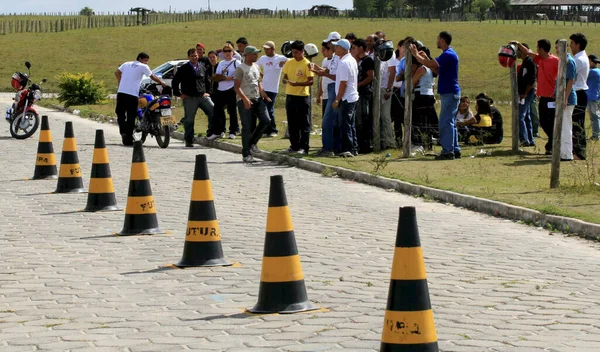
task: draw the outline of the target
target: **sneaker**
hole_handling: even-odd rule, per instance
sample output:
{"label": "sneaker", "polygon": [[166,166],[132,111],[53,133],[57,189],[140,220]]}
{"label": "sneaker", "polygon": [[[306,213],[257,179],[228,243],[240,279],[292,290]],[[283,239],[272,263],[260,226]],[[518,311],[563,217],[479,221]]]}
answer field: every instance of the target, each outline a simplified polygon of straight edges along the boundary
{"label": "sneaker", "polygon": [[230,133],[228,138],[233,140],[234,138],[235,140],[236,135],[232,133]]}
{"label": "sneaker", "polygon": [[307,154],[305,150],[303,149],[299,149],[296,153],[296,154],[301,155],[305,155]]}
{"label": "sneaker", "polygon": [[454,153],[442,153],[444,154],[440,154],[436,156],[435,155],[435,160],[455,160],[455,156]]}
{"label": "sneaker", "polygon": [[291,147],[280,151],[282,153],[290,154],[291,153],[296,153],[297,151],[293,149]]}
{"label": "sneaker", "polygon": [[331,151],[320,149],[315,155],[319,157],[330,157],[334,156],[334,155],[333,151]]}
{"label": "sneaker", "polygon": [[213,134],[207,137],[207,139],[211,141],[213,141],[219,138],[223,138],[221,136],[216,134]]}
{"label": "sneaker", "polygon": [[219,138],[225,138],[225,134],[223,131],[219,136]]}
{"label": "sneaker", "polygon": [[125,146],[133,146],[134,143],[133,136],[130,136],[126,134],[123,134],[121,135],[122,139],[122,144]]}
{"label": "sneaker", "polygon": [[251,153],[256,154],[256,153],[260,153],[262,151],[256,146],[258,145],[251,145],[250,148]]}
{"label": "sneaker", "polygon": [[278,133],[277,132],[273,132],[269,134],[269,138],[270,137],[274,138],[278,136]]}
{"label": "sneaker", "polygon": [[185,143],[185,147],[188,148],[193,148],[194,146],[193,141],[189,140],[186,140]]}
{"label": "sneaker", "polygon": [[253,163],[254,161],[253,157],[251,156],[253,155],[249,155],[245,157],[243,157],[243,162],[246,163]]}
{"label": "sneaker", "polygon": [[337,155],[340,157],[347,158],[355,157],[354,156],[351,151],[345,151],[347,152],[343,152]]}
{"label": "sneaker", "polygon": [[459,150],[458,153],[456,150],[454,153],[454,158],[456,159],[460,159],[462,158],[462,154]]}

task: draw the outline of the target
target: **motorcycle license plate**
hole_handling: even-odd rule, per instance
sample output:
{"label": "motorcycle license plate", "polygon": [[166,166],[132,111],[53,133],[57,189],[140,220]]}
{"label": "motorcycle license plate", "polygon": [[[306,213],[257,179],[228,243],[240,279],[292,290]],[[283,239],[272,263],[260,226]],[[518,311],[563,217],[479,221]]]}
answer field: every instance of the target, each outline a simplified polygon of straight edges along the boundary
{"label": "motorcycle license plate", "polygon": [[159,119],[161,119],[161,125],[165,126],[168,125],[176,125],[177,123],[176,118],[173,116],[163,116]]}
{"label": "motorcycle license plate", "polygon": [[164,109],[162,110],[161,111],[161,116],[171,116],[172,114],[172,110],[170,109]]}

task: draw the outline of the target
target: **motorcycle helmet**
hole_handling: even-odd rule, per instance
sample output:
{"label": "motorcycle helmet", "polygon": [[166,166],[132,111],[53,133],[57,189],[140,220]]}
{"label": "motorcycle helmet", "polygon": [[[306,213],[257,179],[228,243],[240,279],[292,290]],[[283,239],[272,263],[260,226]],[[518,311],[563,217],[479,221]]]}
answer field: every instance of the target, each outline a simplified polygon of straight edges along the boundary
{"label": "motorcycle helmet", "polygon": [[498,53],[498,58],[500,65],[506,68],[510,68],[514,63],[516,60],[516,48],[513,44],[509,44],[501,47]]}
{"label": "motorcycle helmet", "polygon": [[304,53],[305,57],[309,58],[313,58],[317,56],[319,52],[319,51],[316,45],[311,43],[307,44],[306,44],[304,48]]}
{"label": "motorcycle helmet", "polygon": [[13,74],[11,81],[11,86],[16,90],[20,90],[24,88],[27,84],[28,82],[28,75],[25,73],[17,72]]}
{"label": "motorcycle helmet", "polygon": [[394,53],[394,46],[392,41],[381,41],[378,46],[377,44],[376,51],[377,57],[382,61],[387,61],[391,59]]}
{"label": "motorcycle helmet", "polygon": [[281,48],[282,55],[289,59],[290,58],[292,58],[292,52],[291,47],[292,41],[288,41],[284,42]]}

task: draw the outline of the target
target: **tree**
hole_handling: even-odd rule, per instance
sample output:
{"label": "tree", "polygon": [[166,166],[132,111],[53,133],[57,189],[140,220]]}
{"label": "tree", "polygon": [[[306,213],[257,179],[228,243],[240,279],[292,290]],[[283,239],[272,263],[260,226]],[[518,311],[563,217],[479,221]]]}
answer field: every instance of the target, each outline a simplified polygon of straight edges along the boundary
{"label": "tree", "polygon": [[353,7],[358,17],[368,17],[373,9],[373,0],[353,0]]}
{"label": "tree", "polygon": [[479,16],[480,20],[486,19],[485,18],[486,12],[491,8],[495,5],[494,4],[492,0],[474,0],[473,2],[473,6],[474,10]]}
{"label": "tree", "polygon": [[440,13],[447,10],[451,8],[455,5],[456,1],[454,0],[433,0],[433,9],[438,13]]}
{"label": "tree", "polygon": [[81,9],[79,14],[83,16],[93,16],[94,14],[94,12],[92,8],[85,6],[87,7],[85,7]]}
{"label": "tree", "polygon": [[391,1],[389,0],[374,0],[374,6],[378,17],[384,17],[386,13],[388,13],[390,9]]}
{"label": "tree", "polygon": [[495,3],[494,7],[495,7],[497,11],[505,12],[509,12],[510,10],[510,0],[495,0],[494,3]]}

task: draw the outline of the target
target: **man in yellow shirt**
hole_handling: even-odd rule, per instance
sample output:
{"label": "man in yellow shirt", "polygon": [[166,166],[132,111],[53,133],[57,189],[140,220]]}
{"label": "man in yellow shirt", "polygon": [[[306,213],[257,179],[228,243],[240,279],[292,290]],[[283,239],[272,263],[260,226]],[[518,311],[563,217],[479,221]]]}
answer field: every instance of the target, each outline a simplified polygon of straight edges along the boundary
{"label": "man in yellow shirt", "polygon": [[282,81],[286,86],[286,109],[289,133],[290,147],[285,152],[301,154],[307,154],[309,150],[309,143],[311,126],[310,123],[310,100],[309,87],[313,85],[313,72],[310,71],[309,60],[304,57],[304,43],[298,40],[291,43],[291,49],[293,58],[285,63],[282,69],[283,77]]}

